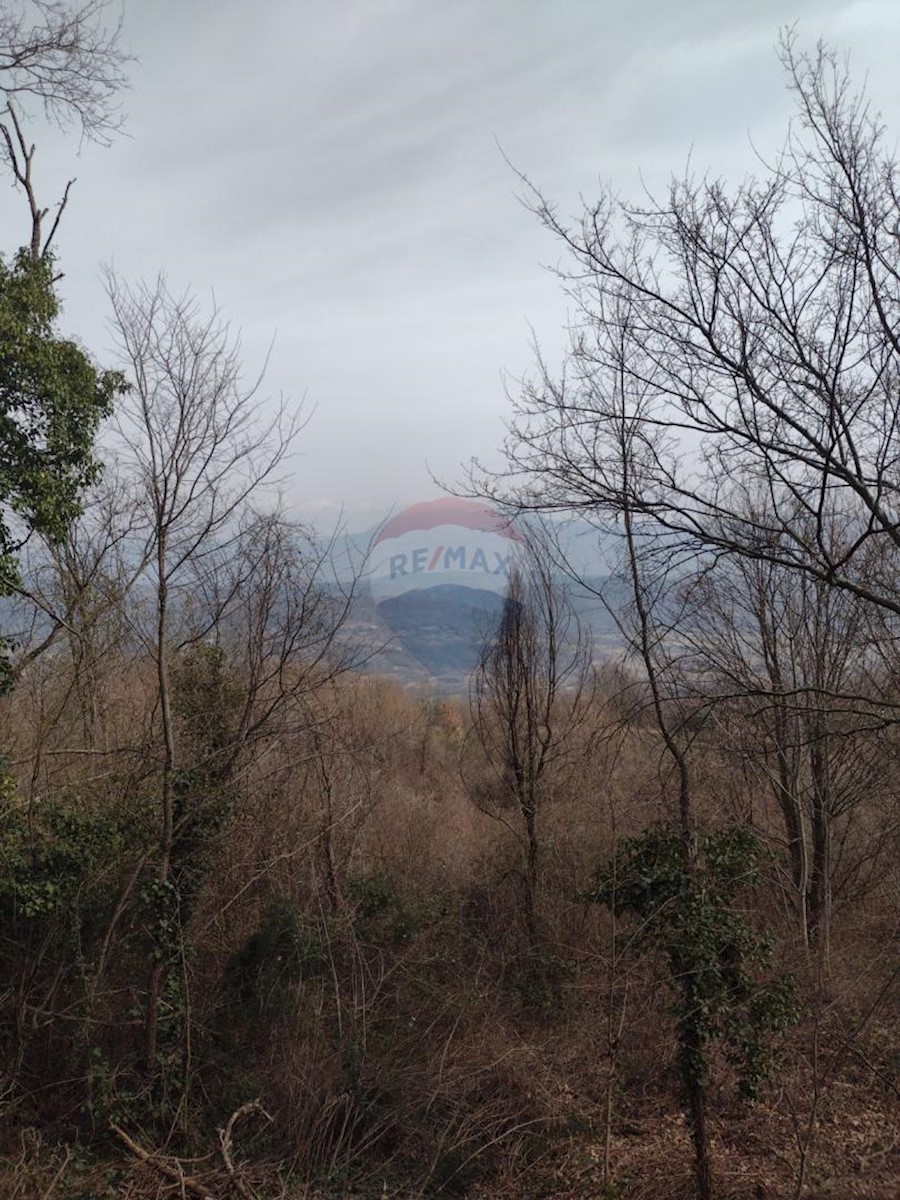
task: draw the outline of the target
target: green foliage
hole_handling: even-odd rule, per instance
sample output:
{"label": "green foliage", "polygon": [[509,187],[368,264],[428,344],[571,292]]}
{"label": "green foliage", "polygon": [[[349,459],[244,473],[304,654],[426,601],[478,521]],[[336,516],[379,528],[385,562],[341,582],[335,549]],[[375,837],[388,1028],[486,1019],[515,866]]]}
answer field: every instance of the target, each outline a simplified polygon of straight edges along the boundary
{"label": "green foliage", "polygon": [[357,935],[365,942],[381,947],[398,947],[410,941],[422,929],[434,923],[447,913],[449,906],[441,897],[430,898],[417,905],[411,904],[399,893],[391,879],[383,874],[350,876],[345,886],[346,897],[354,906],[354,924]]}
{"label": "green foliage", "polygon": [[733,826],[699,837],[693,870],[689,871],[680,833],[664,827],[653,827],[637,837],[622,840],[613,859],[596,870],[593,886],[581,899],[607,905],[619,916],[631,915],[641,922],[635,939],[662,946],[668,954],[671,977],[676,986],[675,1012],[679,1030],[679,1050],[683,1073],[695,1082],[704,1082],[708,1071],[708,1046],[720,1040],[738,1073],[740,1094],[753,1100],[772,1067],[771,1038],[796,1019],[792,982],[788,977],[762,982],[758,973],[771,963],[771,940],[752,926],[736,903],[743,889],[758,886],[761,850],[757,837],[745,826]]}
{"label": "green foliage", "polygon": [[[155,1041],[151,1085],[132,1096],[127,1089],[116,1092],[112,1097],[119,1105],[130,1105],[132,1114],[143,1121],[164,1124],[174,1116],[185,1094],[188,1079],[189,1051],[185,1033],[190,1010],[184,974],[184,963],[192,951],[184,936],[184,918],[181,892],[175,880],[153,877],[146,880],[138,895],[142,934],[145,940],[145,955],[159,973],[159,1000],[156,1014]],[[135,1008],[135,1019],[142,1017],[140,1008]]]}
{"label": "green foliage", "polygon": [[[669,908],[684,897],[686,880],[683,849],[680,835],[669,828],[658,826],[649,829],[637,837],[622,839],[614,859],[597,869],[594,876],[594,886],[581,897],[588,902],[604,903],[620,915],[631,912],[650,922],[651,929],[670,918]],[[699,840],[697,857],[702,867],[695,880],[695,888],[724,903],[731,903],[742,888],[757,886],[759,879],[760,844],[754,834],[745,826],[736,825],[707,834]]]}
{"label": "green foliage", "polygon": [[150,941],[149,957],[154,961],[164,961],[176,954],[180,946],[181,926],[178,889],[172,881],[153,878],[147,881],[139,893],[139,898],[144,914],[144,930]]}
{"label": "green foliage", "polygon": [[518,995],[524,1010],[539,1018],[547,1019],[559,1016],[565,1009],[566,1003],[577,974],[576,964],[573,960],[546,947],[532,949],[511,961],[506,973],[506,981]]}
{"label": "green foliage", "polygon": [[[119,814],[95,809],[83,795],[72,792],[36,801],[26,807],[8,795],[0,806],[0,978],[18,981],[16,989],[7,988],[0,1006],[0,1054],[10,1081],[7,1097],[17,1104],[39,1087],[51,1108],[53,1095],[62,1096],[65,1085],[84,1078],[90,1084],[87,1054],[95,1036],[117,1040],[114,1023],[106,1024],[100,1016],[104,1001],[98,999],[99,963],[103,961],[105,940],[122,894],[123,880],[135,850],[134,834]],[[24,1018],[28,1010],[42,1013],[40,1022]],[[116,957],[118,967],[128,953],[119,948]]]}
{"label": "green foliage", "polygon": [[228,752],[233,741],[233,728],[239,704],[239,693],[230,676],[224,653],[218,648],[200,643],[189,648],[172,670],[173,706],[181,724],[180,767],[172,776],[173,838],[168,876],[149,875],[140,891],[141,927],[147,954],[156,976],[153,1087],[143,1099],[145,1117],[158,1121],[167,1121],[183,1101],[189,1082],[189,1039],[186,1033],[190,1015],[184,972],[196,949],[186,935],[194,900],[211,866],[214,838],[224,830],[235,803],[235,790],[229,776]]}
{"label": "green foliage", "polygon": [[403,900],[388,877],[380,873],[366,876],[351,876],[346,883],[346,896],[354,905],[354,922],[357,933],[363,940],[379,945],[397,945],[409,941],[416,929],[415,917]]}
{"label": "green foliage", "polygon": [[186,726],[186,731],[195,743],[209,750],[224,750],[231,740],[234,722],[238,712],[241,694],[229,671],[225,652],[218,646],[200,643],[190,648],[182,657],[173,673],[175,711]]}
{"label": "green foliage", "polygon": [[[119,373],[98,371],[82,348],[54,332],[60,308],[54,290],[52,260],[36,258],[23,249],[9,265],[0,257],[0,594],[7,592],[17,579],[17,552],[26,535],[34,530],[52,538],[60,538],[79,511],[79,493],[98,473],[92,447],[100,419],[110,411],[115,395],[125,389]],[[13,513],[22,534],[10,522]]]}
{"label": "green foliage", "polygon": [[79,806],[77,799],[57,798],[26,809],[6,806],[0,815],[0,913],[5,921],[18,923],[44,920],[63,914],[67,923],[77,916],[87,921],[92,906],[110,899],[101,881],[107,876],[107,866],[121,854],[126,839],[116,819],[91,812]]}
{"label": "green foliage", "polygon": [[281,1013],[289,1003],[293,987],[306,978],[319,977],[328,967],[327,950],[323,929],[314,927],[302,919],[295,905],[285,898],[275,896],[264,909],[257,928],[231,957],[225,968],[223,984],[227,1009],[242,1016],[272,1017]]}
{"label": "green foliage", "polygon": [[173,869],[179,888],[182,919],[187,919],[189,906],[208,866],[211,840],[225,827],[234,807],[236,793],[227,776],[227,755],[232,744],[240,700],[240,691],[230,674],[224,652],[217,646],[197,644],[181,658],[173,672],[174,708],[183,725],[188,744],[184,748],[186,763],[175,775],[173,782],[175,841],[173,849]]}
{"label": "green foliage", "polygon": [[[83,1112],[95,1130],[107,1130],[111,1121],[124,1126],[158,1121],[159,1114],[154,1111],[150,1095],[143,1081],[127,1068],[127,1061],[117,1055],[113,1057],[100,1046],[92,1045],[88,1050],[84,1067],[84,1093]],[[131,1019],[137,1020],[140,1013],[135,1008]]]}

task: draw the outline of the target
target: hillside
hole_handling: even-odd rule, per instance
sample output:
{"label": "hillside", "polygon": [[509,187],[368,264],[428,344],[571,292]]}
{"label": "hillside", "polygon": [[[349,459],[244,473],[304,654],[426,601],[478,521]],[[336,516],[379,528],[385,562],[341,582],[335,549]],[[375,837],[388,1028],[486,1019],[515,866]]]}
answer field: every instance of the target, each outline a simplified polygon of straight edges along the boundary
{"label": "hillside", "polygon": [[[365,673],[383,675],[403,686],[412,685],[438,695],[465,695],[471,673],[484,646],[493,633],[502,613],[503,599],[496,594],[447,585],[405,594],[376,605],[364,583],[352,606],[344,632],[347,642],[362,649],[366,659],[362,667]],[[623,609],[628,600],[620,583],[606,579],[590,579],[576,585],[559,576],[558,584],[591,641],[594,660],[599,664],[621,657],[624,647],[623,638],[607,608],[597,598],[596,591],[601,590],[614,611]]]}

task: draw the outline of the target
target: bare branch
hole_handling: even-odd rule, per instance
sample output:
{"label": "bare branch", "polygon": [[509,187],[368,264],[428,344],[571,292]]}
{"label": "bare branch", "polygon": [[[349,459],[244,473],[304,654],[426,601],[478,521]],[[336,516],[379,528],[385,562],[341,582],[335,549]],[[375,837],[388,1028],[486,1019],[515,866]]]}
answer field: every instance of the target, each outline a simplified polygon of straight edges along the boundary
{"label": "bare branch", "polygon": [[0,94],[23,105],[35,100],[47,118],[63,128],[76,124],[82,136],[106,145],[120,128],[122,119],[117,100],[127,84],[126,66],[134,60],[121,46],[121,18],[109,25],[106,19],[113,0],[88,0],[72,5],[59,0],[30,0],[26,3],[7,3],[0,14]]}

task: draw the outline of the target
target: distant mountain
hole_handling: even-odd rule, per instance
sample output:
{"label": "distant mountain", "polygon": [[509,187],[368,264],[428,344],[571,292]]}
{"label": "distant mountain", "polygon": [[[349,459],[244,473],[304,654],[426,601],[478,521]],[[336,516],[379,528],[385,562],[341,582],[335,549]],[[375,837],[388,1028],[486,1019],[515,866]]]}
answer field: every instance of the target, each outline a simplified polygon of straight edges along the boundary
{"label": "distant mountain", "polygon": [[[483,647],[501,618],[509,567],[524,550],[530,520],[525,516],[510,523],[501,512],[482,502],[453,496],[419,502],[390,513],[370,530],[333,539],[330,558],[335,579],[355,579],[357,596],[347,631],[354,643],[371,649],[366,669],[392,676],[401,683],[444,692],[464,692]],[[544,523],[558,558],[559,585],[567,592],[581,624],[590,633],[596,658],[607,658],[620,644],[614,620],[597,593],[601,590],[615,612],[620,597],[610,597],[610,579],[616,556],[616,537],[581,519],[555,519]]]}
{"label": "distant mountain", "polygon": [[466,677],[476,666],[483,643],[500,621],[504,603],[503,596],[492,592],[454,585],[440,585],[421,591],[411,591],[383,601],[378,608],[378,616],[414,659],[435,679],[460,679]]}
{"label": "distant mountain", "polygon": [[[503,606],[502,594],[448,584],[405,593],[376,604],[367,586],[362,584],[344,633],[354,643],[372,648],[364,671],[389,676],[403,686],[410,686],[442,694],[464,694],[483,645],[501,618]],[[597,597],[600,592],[614,613],[623,608],[628,599],[618,581],[596,576],[577,584],[560,577],[559,586],[565,590],[579,623],[592,643],[592,657],[597,664],[622,653],[622,638],[607,606]]]}
{"label": "distant mountain", "polygon": [[[320,585],[340,597],[350,579],[356,579],[355,596],[342,638],[364,659],[363,671],[390,676],[400,684],[442,694],[463,694],[485,641],[497,625],[503,610],[503,578],[495,588],[446,583],[374,598],[366,572],[366,554],[383,522],[367,533],[337,537],[330,546],[329,566]],[[600,661],[620,653],[622,641],[610,612],[597,596],[601,592],[614,612],[622,608],[628,599],[609,573],[615,550],[614,539],[597,531],[584,521],[557,522],[554,529],[570,567],[582,579],[580,584],[561,572],[558,577],[559,586],[565,590],[582,626],[590,632],[595,660]],[[49,630],[50,622],[11,597],[0,597],[0,627],[18,641],[20,629],[29,628],[29,636],[39,640]],[[143,577],[131,591],[133,601],[153,586],[150,577]],[[474,565],[479,540],[476,533],[466,561]],[[493,569],[497,556],[486,550],[486,564]],[[472,579],[480,578],[483,572],[475,571]],[[420,580],[433,577],[422,571]]]}
{"label": "distant mountain", "polygon": [[[619,540],[616,535],[581,518],[552,518],[547,521],[547,527],[573,573],[584,579],[599,579],[609,575],[616,561]],[[369,528],[352,533],[342,533],[334,539],[331,557],[338,578],[347,579],[361,575],[365,578],[367,556],[379,531],[386,522],[380,521]]]}

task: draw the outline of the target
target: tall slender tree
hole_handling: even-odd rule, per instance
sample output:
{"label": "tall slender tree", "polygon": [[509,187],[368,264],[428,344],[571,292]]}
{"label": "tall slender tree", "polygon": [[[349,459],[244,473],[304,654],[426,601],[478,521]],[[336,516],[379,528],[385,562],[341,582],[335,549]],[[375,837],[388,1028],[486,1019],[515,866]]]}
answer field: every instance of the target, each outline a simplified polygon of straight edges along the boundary
{"label": "tall slender tree", "polygon": [[90,0],[74,7],[54,0],[31,0],[26,4],[4,3],[0,9],[0,162],[9,172],[28,205],[28,226],[19,251],[0,261],[0,590],[8,594],[18,581],[17,554],[31,533],[59,539],[78,511],[80,493],[98,472],[92,448],[101,418],[108,414],[123,382],[119,374],[98,369],[80,346],[58,333],[59,300],[55,290],[54,240],[72,183],[67,184],[48,227],[50,208],[39,201],[33,172],[35,146],[27,135],[29,110],[37,106],[45,117],[64,127],[76,125],[83,136],[106,142],[119,124],[118,98],[126,82],[127,54],[121,49],[118,25],[108,26],[104,19],[109,0]]}

